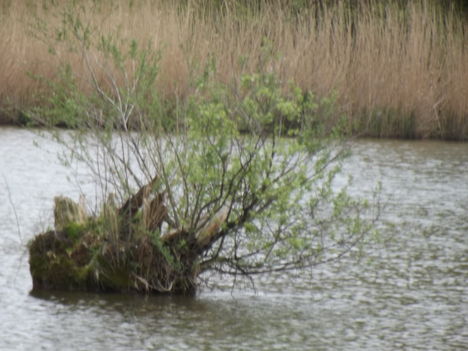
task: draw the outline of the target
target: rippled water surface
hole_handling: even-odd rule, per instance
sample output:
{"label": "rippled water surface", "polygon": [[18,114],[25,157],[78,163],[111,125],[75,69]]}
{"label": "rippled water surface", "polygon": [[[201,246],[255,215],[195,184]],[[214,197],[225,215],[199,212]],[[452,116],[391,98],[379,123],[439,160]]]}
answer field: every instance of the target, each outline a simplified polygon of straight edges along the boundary
{"label": "rippled water surface", "polygon": [[91,194],[94,190],[91,181],[79,170],[66,170],[57,161],[56,154],[59,149],[53,143],[42,140],[39,148],[32,143],[36,137],[29,131],[6,128],[0,130],[0,350],[299,350],[468,350],[468,144],[435,142],[359,141],[354,145],[352,157],[345,162],[343,180],[350,173],[354,180],[351,193],[369,198],[377,181],[383,185],[381,200],[384,205],[383,219],[395,225],[384,231],[380,242],[368,246],[365,254],[358,262],[350,259],[317,268],[311,273],[300,275],[272,275],[258,280],[255,291],[249,286],[232,289],[222,281],[215,281],[216,288],[203,290],[196,298],[166,297],[148,297],[63,293],[32,295],[26,244],[31,237],[51,223],[53,197],[62,193],[77,199],[80,189],[74,179],[79,178],[81,190]]}

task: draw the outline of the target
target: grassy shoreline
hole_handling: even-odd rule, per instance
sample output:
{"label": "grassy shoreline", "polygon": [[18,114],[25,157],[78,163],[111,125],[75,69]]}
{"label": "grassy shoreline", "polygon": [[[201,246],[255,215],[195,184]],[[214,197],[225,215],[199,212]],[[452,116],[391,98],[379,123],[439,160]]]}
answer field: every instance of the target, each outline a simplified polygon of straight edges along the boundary
{"label": "grassy shoreline", "polygon": [[[311,91],[319,97],[336,96],[337,104],[357,135],[376,137],[429,138],[468,140],[468,60],[467,41],[468,25],[460,13],[453,10],[445,10],[429,1],[413,1],[403,7],[392,4],[383,5],[371,0],[370,5],[352,9],[341,1],[338,5],[322,6],[318,16],[316,7],[309,6],[292,15],[287,6],[274,1],[263,3],[260,8],[247,10],[229,4],[221,9],[201,8],[196,1],[187,1],[184,7],[177,6],[178,2],[156,1],[99,1],[81,0],[90,25],[99,33],[114,33],[124,39],[147,43],[161,52],[160,71],[155,88],[164,100],[170,104],[188,99],[196,88],[193,83],[212,63],[216,63],[210,78],[228,85],[241,75],[260,71],[273,73],[283,81],[286,90],[291,80],[305,91]],[[61,21],[58,15],[65,5],[57,7],[35,5],[25,0],[12,2],[0,8],[0,124],[24,124],[27,120],[22,112],[43,103],[48,90],[44,84],[31,78],[30,74],[53,79],[60,64],[66,62],[77,72],[86,70],[78,53],[67,50],[66,44],[56,42],[52,56],[50,42],[43,40],[42,31],[48,31]],[[86,90],[86,82],[82,82],[82,88]]]}

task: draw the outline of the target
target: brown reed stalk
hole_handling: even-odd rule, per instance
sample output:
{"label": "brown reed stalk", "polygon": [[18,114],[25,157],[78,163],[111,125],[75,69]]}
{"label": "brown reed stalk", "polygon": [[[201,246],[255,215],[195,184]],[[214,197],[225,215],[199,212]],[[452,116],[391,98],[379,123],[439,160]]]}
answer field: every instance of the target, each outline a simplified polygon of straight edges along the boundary
{"label": "brown reed stalk", "polygon": [[[177,2],[159,1],[119,2],[81,0],[87,12],[87,20],[95,29],[96,38],[101,33],[114,33],[121,38],[134,39],[140,43],[149,43],[157,50],[161,50],[160,72],[156,89],[165,99],[182,100],[192,93],[194,80],[212,60],[216,65],[214,79],[230,84],[244,73],[263,71],[274,73],[282,79],[286,88],[290,80],[322,97],[335,93],[339,103],[359,135],[394,137],[430,137],[464,139],[468,138],[468,57],[466,49],[468,26],[461,15],[452,10],[444,10],[435,3],[427,0],[410,1],[406,7],[372,0],[361,6],[352,8],[343,0],[334,5],[323,5],[319,10],[312,5],[293,14],[288,6],[279,1],[263,2],[259,9],[243,10],[232,1],[220,8],[202,7],[199,1],[186,1],[184,7]],[[0,111],[14,110],[19,111],[41,102],[38,93],[47,88],[40,82],[31,79],[27,73],[53,78],[60,62],[68,62],[78,74],[85,70],[79,53],[68,52],[60,43],[55,46],[55,55],[49,54],[50,44],[39,40],[30,26],[40,18],[50,29],[60,22],[59,11],[19,0],[0,8]]]}

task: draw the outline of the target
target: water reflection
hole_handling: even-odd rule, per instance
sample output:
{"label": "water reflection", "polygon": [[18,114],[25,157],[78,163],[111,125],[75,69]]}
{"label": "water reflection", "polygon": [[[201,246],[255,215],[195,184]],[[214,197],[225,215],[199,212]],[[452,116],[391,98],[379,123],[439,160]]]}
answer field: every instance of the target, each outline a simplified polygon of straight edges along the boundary
{"label": "water reflection", "polygon": [[[313,323],[309,315],[293,308],[288,304],[282,304],[279,298],[263,298],[252,295],[235,297],[223,294],[205,295],[197,298],[171,297],[142,297],[121,295],[103,295],[60,293],[35,295],[50,305],[49,317],[41,325],[45,333],[51,330],[60,330],[58,326],[67,321],[67,328],[53,339],[54,346],[67,347],[68,342],[77,340],[76,335],[86,335],[82,349],[92,345],[101,349],[108,347],[115,349],[148,349],[160,347],[164,349],[233,349],[283,349],[294,342],[306,346],[311,336],[312,328],[317,328],[319,322]],[[102,330],[105,334],[88,332],[96,328]],[[71,322],[70,315],[74,316]],[[311,329],[305,328],[308,324]]]}

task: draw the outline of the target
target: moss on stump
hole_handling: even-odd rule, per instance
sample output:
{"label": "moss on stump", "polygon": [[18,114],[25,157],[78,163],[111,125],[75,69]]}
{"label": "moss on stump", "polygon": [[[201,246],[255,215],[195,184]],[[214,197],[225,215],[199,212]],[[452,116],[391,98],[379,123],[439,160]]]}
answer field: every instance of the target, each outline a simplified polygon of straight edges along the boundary
{"label": "moss on stump", "polygon": [[[29,247],[30,259],[29,258],[30,270],[33,280],[33,290],[48,290],[52,289],[63,290],[85,290],[92,289],[93,283],[93,278],[90,270],[87,264],[87,260],[84,256],[79,257],[73,249],[74,245],[73,241],[66,237],[62,232],[49,231],[35,237]],[[87,251],[83,253],[87,256]]]}
{"label": "moss on stump", "polygon": [[196,271],[194,261],[181,251],[177,252],[168,246],[161,250],[160,244],[153,243],[149,237],[143,237],[130,243],[118,240],[113,242],[95,233],[88,232],[74,240],[68,236],[66,232],[58,232],[53,230],[37,235],[29,245],[29,261],[31,274],[33,282],[33,291],[50,290],[121,292],[186,294],[194,294],[196,289],[195,279]]}
{"label": "moss on stump", "polygon": [[[177,228],[167,216],[167,210],[164,203],[164,192],[153,191],[158,178],[154,178],[151,182],[141,188],[118,208],[112,198],[105,204],[99,216],[88,215],[82,201],[77,203],[66,197],[56,197],[54,210],[55,228],[37,236],[29,243],[29,261],[34,291],[45,290],[70,290],[91,291],[184,294],[194,294],[196,290],[196,279],[200,272],[199,258],[218,237],[219,230],[227,217],[227,209],[222,209],[209,220],[203,219],[205,225],[198,231],[189,232],[183,228]],[[161,228],[165,221],[165,233]]]}

